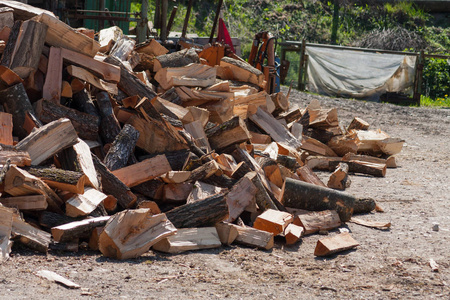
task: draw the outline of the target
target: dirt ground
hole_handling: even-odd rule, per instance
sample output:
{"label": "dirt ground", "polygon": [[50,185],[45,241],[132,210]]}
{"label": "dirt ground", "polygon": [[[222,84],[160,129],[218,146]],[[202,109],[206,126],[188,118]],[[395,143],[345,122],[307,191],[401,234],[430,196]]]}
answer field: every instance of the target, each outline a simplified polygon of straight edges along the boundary
{"label": "dirt ground", "polygon": [[[315,235],[304,237],[300,243],[287,247],[279,240],[271,251],[265,251],[234,245],[213,250],[192,252],[176,255],[168,255],[150,251],[140,258],[123,261],[107,259],[95,252],[81,251],[75,254],[67,253],[51,253],[44,255],[23,249],[15,249],[11,258],[0,266],[0,299],[64,299],[99,298],[106,299],[224,299],[404,299],[450,299],[450,141],[450,109],[440,109],[414,108],[342,99],[333,99],[294,92],[290,100],[303,108],[314,98],[318,98],[323,107],[338,107],[341,125],[347,126],[353,116],[361,117],[370,123],[373,128],[380,128],[394,137],[403,138],[407,143],[398,157],[399,168],[387,170],[386,178],[379,178],[351,175],[352,185],[347,191],[358,197],[374,197],[386,212],[359,216],[368,220],[391,221],[393,226],[387,231],[372,229],[349,223],[344,226],[360,244],[357,249],[327,258],[315,258],[313,253],[317,240],[323,236]],[[51,270],[81,285],[81,289],[71,290],[38,277],[33,273],[42,269]],[[432,272],[429,263],[430,258],[439,263],[439,272]],[[439,223],[439,231],[431,230],[434,223]],[[322,178],[327,178],[328,173],[321,173]],[[335,235],[340,231],[334,230],[329,235]]]}

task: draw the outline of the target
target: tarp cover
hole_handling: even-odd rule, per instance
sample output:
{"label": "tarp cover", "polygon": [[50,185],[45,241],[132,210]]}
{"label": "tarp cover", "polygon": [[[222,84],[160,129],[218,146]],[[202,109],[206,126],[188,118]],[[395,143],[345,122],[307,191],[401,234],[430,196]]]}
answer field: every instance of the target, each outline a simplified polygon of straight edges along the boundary
{"label": "tarp cover", "polygon": [[346,50],[314,47],[306,46],[306,52],[308,55],[308,90],[317,93],[332,96],[338,96],[358,98],[374,101],[378,101],[380,95],[386,92],[398,92],[411,93],[414,79],[415,56],[407,56],[392,54],[370,53],[351,50]]}

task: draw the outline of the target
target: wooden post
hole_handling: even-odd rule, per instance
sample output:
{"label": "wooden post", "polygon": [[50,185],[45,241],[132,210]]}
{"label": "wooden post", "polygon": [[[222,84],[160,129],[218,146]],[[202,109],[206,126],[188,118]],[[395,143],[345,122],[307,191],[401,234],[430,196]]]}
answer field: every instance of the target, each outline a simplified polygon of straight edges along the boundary
{"label": "wooden post", "polygon": [[415,67],[414,88],[413,100],[415,101],[418,106],[420,106],[421,87],[423,78],[424,58],[424,51],[421,51],[419,55],[416,60]]}
{"label": "wooden post", "polygon": [[160,20],[161,24],[160,38],[162,42],[166,41],[167,39],[168,34],[167,29],[167,16],[168,4],[168,0],[162,0]]}
{"label": "wooden post", "polygon": [[181,38],[185,38],[186,37],[187,29],[188,24],[190,15],[194,0],[189,0],[188,6],[187,8],[186,15],[184,20],[184,24],[183,26]]}
{"label": "wooden post", "polygon": [[[286,59],[286,52],[287,52],[284,46],[281,49],[281,62],[285,61]],[[285,84],[285,78],[281,76],[280,75],[281,83],[281,84]]]}
{"label": "wooden post", "polygon": [[173,22],[174,22],[174,18],[175,18],[178,7],[176,6],[175,5],[172,9],[172,10],[167,26],[167,33],[169,34],[172,28]]}
{"label": "wooden post", "polygon": [[155,6],[154,23],[154,28],[159,29],[161,28],[161,1],[164,1],[162,0],[155,0]]}
{"label": "wooden post", "polygon": [[302,80],[303,78],[303,72],[304,72],[303,68],[304,56],[305,56],[306,42],[304,38],[302,41],[300,53],[299,69],[298,82],[298,89],[302,91],[304,90],[304,85]]}
{"label": "wooden post", "polygon": [[223,0],[219,0],[219,4],[218,4],[214,21],[210,36],[209,43],[211,44],[213,41],[214,35],[216,31],[217,23],[219,18],[220,12],[223,2]]}
{"label": "wooden post", "polygon": [[142,43],[146,40],[147,34],[148,24],[147,26],[148,20],[147,16],[148,10],[148,0],[144,0],[142,1],[140,21],[138,23],[136,28],[137,32],[137,35],[138,43]]}

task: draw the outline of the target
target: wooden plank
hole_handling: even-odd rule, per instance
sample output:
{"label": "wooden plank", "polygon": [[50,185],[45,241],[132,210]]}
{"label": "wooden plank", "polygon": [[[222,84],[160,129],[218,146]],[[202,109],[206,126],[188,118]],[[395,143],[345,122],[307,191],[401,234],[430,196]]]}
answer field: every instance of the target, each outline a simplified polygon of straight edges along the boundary
{"label": "wooden plank", "polygon": [[153,250],[169,253],[180,253],[188,251],[206,249],[217,248],[222,245],[215,227],[204,227],[200,228],[190,228],[178,229],[176,234],[162,240],[152,246]]}
{"label": "wooden plank", "polygon": [[58,104],[60,103],[61,92],[62,88],[62,79],[63,61],[61,52],[61,48],[54,47],[50,47],[49,57],[47,66],[46,77],[43,88],[43,98],[50,101],[54,102]]}
{"label": "wooden plank", "polygon": [[315,256],[325,256],[329,255],[354,248],[360,245],[359,243],[351,237],[350,233],[342,233],[335,236],[326,238],[320,239],[317,243],[314,253]]}
{"label": "wooden plank", "polygon": [[138,257],[149,250],[151,246],[163,239],[175,234],[177,230],[167,218],[165,214],[152,215],[150,209],[138,209],[134,210],[126,210],[115,215],[111,219],[106,225],[103,231],[100,235],[99,242],[99,249],[104,256],[120,259],[125,259]]}
{"label": "wooden plank", "polygon": [[94,40],[83,34],[78,32],[77,31],[58,19],[47,14],[42,14],[38,16],[37,15],[36,20],[47,25],[48,29],[46,37],[45,42],[51,46],[59,47],[64,48],[87,55],[93,58],[100,48],[100,44]]}
{"label": "wooden plank", "polygon": [[126,185],[129,187],[132,187],[144,182],[150,180],[166,173],[172,170],[170,165],[165,155],[159,155],[152,158],[147,159],[141,162],[111,172],[118,178]]}
{"label": "wooden plank", "polygon": [[63,118],[49,123],[40,128],[37,129],[16,145],[17,150],[26,151],[30,154],[32,165],[38,165],[45,160],[60,151],[77,143],[77,139],[78,137],[74,128],[70,120]]}

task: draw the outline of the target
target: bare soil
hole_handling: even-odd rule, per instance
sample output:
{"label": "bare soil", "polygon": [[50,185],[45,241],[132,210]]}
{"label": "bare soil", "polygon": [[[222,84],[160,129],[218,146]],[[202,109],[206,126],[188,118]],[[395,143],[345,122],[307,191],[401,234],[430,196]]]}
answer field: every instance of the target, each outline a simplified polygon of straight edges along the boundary
{"label": "bare soil", "polygon": [[[349,223],[345,226],[360,244],[357,249],[326,258],[315,258],[313,253],[317,240],[324,236],[316,235],[304,237],[301,243],[287,247],[280,239],[270,252],[241,246],[222,247],[214,250],[191,252],[178,255],[168,255],[150,251],[140,258],[121,261],[104,258],[98,252],[82,251],[75,253],[51,253],[44,255],[21,248],[15,248],[10,259],[0,266],[0,299],[63,299],[99,298],[110,299],[182,299],[330,299],[450,299],[450,169],[450,110],[405,107],[343,99],[334,99],[293,92],[290,101],[304,107],[314,98],[318,98],[324,107],[338,107],[341,124],[346,127],[354,116],[359,116],[369,122],[372,128],[380,128],[392,136],[403,138],[407,143],[398,157],[399,168],[388,170],[385,178],[378,178],[352,175],[352,185],[347,191],[358,197],[374,197],[384,209],[385,213],[372,213],[360,217],[367,220],[392,221],[392,228],[387,231],[372,229]],[[42,269],[51,270],[78,283],[83,288],[71,290],[38,277],[33,273]],[[439,272],[432,272],[429,263],[430,257],[439,264]],[[431,230],[434,223],[439,223],[439,231]],[[329,173],[320,173],[324,179]],[[337,229],[329,235],[338,234]]]}

